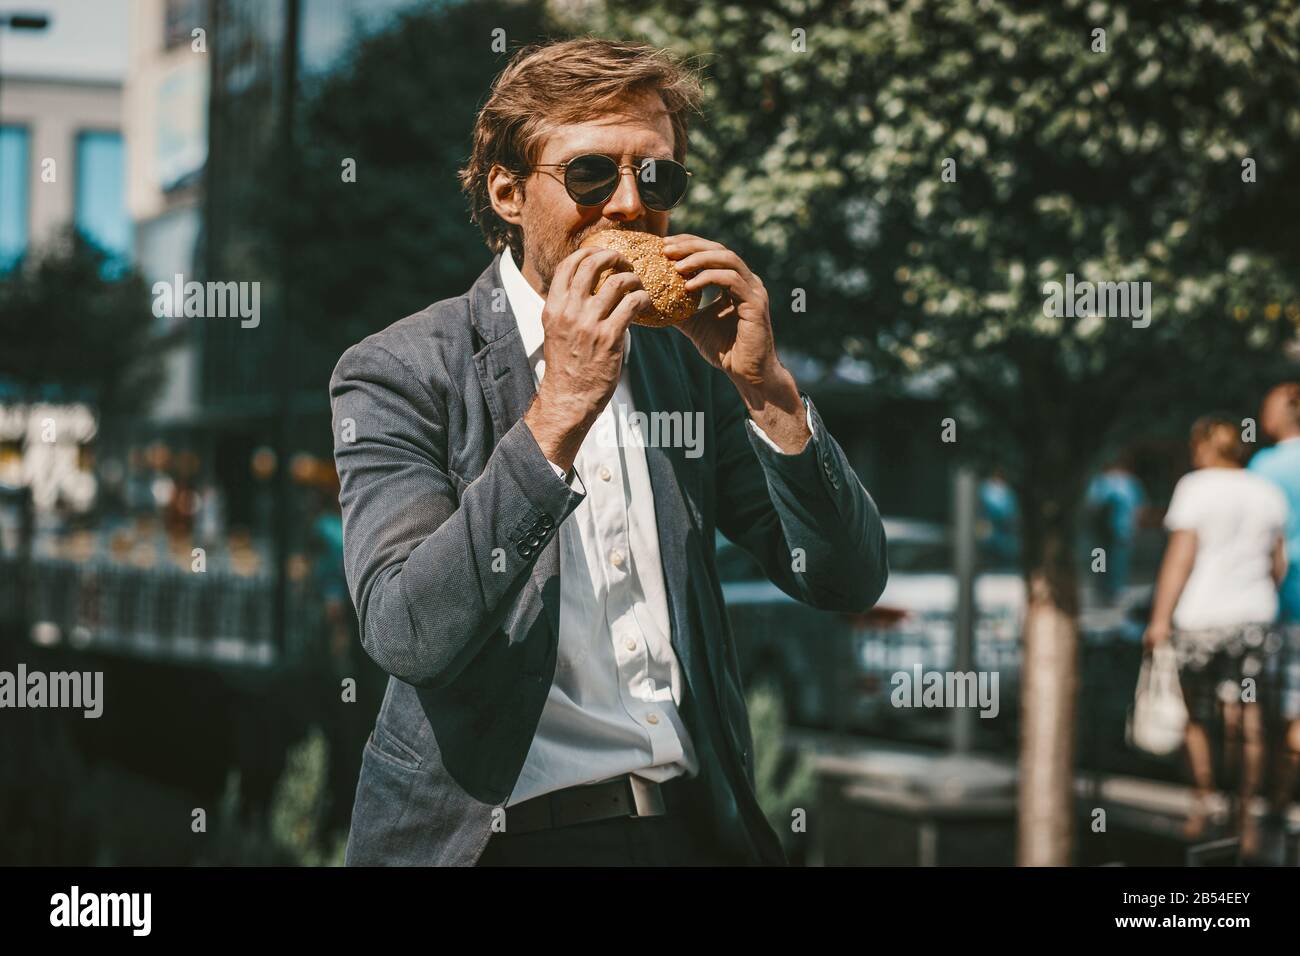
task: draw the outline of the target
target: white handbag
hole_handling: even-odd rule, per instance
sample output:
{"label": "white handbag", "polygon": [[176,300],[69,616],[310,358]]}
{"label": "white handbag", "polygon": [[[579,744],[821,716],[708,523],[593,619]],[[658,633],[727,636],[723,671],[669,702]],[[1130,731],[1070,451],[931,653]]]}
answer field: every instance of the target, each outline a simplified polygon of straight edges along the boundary
{"label": "white handbag", "polygon": [[1178,679],[1175,651],[1167,640],[1158,645],[1144,659],[1140,669],[1134,702],[1129,714],[1126,730],[1126,739],[1131,746],[1156,755],[1166,755],[1175,751],[1182,745],[1188,716]]}

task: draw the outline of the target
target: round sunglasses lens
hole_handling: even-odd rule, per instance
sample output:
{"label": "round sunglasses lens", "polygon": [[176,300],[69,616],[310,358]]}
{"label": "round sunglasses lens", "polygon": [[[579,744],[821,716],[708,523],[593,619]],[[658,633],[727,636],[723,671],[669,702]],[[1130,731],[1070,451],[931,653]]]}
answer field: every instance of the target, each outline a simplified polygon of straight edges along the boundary
{"label": "round sunglasses lens", "polygon": [[655,210],[665,210],[673,207],[679,203],[685,194],[688,179],[685,169],[674,161],[650,160],[644,163],[638,176],[638,180],[642,198],[646,205]]}
{"label": "round sunglasses lens", "polygon": [[607,199],[612,192],[618,176],[617,164],[610,158],[597,155],[579,157],[569,162],[565,170],[565,184],[572,198],[580,204],[589,205],[600,203]]}

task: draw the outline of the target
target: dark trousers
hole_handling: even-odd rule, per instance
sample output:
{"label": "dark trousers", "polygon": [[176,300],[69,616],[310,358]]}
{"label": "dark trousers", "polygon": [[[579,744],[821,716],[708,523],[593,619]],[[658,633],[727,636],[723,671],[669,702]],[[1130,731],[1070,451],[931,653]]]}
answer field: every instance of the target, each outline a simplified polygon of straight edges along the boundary
{"label": "dark trousers", "polygon": [[662,784],[667,812],[664,816],[639,818],[620,817],[518,834],[493,833],[476,866],[725,866],[736,863],[714,845],[705,831],[691,824],[698,819],[689,813],[689,783],[678,778]]}

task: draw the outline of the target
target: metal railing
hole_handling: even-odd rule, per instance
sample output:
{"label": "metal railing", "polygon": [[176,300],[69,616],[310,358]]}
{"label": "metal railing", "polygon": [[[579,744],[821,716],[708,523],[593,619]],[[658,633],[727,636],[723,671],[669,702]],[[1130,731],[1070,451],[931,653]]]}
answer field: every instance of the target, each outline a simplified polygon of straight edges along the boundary
{"label": "metal railing", "polygon": [[322,628],[321,604],[309,579],[289,582],[290,611],[283,654],[277,650],[273,617],[275,582],[271,575],[243,576],[224,571],[197,573],[169,567],[143,568],[105,560],[79,561],[33,557],[23,575],[18,558],[0,555],[0,624],[26,629],[29,640],[44,646],[61,645],[170,661],[266,667],[291,663],[307,653]]}

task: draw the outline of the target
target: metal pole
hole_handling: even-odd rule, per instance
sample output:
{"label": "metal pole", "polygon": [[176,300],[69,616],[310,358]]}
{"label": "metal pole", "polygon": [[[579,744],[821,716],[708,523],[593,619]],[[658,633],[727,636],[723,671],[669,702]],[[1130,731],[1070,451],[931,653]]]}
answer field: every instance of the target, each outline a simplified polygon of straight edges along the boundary
{"label": "metal pole", "polygon": [[[289,603],[287,568],[290,546],[291,526],[290,443],[292,432],[292,389],[296,383],[292,374],[294,365],[290,358],[292,305],[291,272],[287,260],[291,247],[286,235],[277,235],[275,245],[276,264],[280,275],[280,306],[274,345],[277,385],[275,407],[276,420],[275,427],[276,470],[274,481],[274,550],[275,564],[274,629],[278,662],[284,663],[290,653],[288,637]],[[299,0],[285,0],[286,25],[281,59],[283,100],[280,104],[278,121],[281,125],[281,154],[284,164],[284,183],[291,187],[296,177],[296,139],[293,127],[297,72],[297,52],[299,25]]]}
{"label": "metal pole", "polygon": [[[954,623],[954,649],[952,667],[955,672],[965,673],[974,670],[974,632],[975,616],[974,585],[976,565],[976,537],[975,528],[978,499],[978,486],[976,474],[969,466],[959,466],[954,477],[953,496],[953,555],[957,594]],[[973,706],[954,707],[951,730],[951,750],[957,753],[969,753],[972,749],[975,712]]]}

